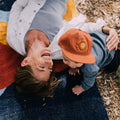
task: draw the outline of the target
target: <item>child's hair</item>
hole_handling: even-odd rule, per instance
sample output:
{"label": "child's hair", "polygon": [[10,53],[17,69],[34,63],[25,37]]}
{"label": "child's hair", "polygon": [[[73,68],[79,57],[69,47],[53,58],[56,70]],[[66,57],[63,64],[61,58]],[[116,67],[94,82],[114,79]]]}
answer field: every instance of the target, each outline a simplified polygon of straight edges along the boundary
{"label": "child's hair", "polygon": [[53,93],[56,87],[58,86],[59,80],[57,80],[53,72],[52,72],[48,81],[41,81],[36,79],[33,75],[33,73],[31,68],[28,64],[28,66],[22,67],[21,66],[17,68],[15,78],[16,90],[17,88],[18,92],[32,95],[44,97],[52,97],[53,95]]}

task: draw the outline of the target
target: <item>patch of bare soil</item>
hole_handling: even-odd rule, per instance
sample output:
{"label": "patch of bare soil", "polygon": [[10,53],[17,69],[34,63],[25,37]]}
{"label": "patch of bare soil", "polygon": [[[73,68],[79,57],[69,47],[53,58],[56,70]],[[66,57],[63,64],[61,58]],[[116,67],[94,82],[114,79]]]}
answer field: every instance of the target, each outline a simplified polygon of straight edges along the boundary
{"label": "patch of bare soil", "polygon": [[[78,14],[81,13],[87,16],[87,22],[96,22],[97,19],[100,18],[104,19],[109,27],[115,28],[118,33],[120,39],[120,0],[75,0],[76,5]],[[120,84],[116,83],[118,82],[118,78],[115,73],[108,74],[101,70],[98,75],[96,79],[98,86],[99,90],[104,101],[105,106],[108,114],[109,120],[120,120]],[[120,75],[120,72],[119,73]]]}

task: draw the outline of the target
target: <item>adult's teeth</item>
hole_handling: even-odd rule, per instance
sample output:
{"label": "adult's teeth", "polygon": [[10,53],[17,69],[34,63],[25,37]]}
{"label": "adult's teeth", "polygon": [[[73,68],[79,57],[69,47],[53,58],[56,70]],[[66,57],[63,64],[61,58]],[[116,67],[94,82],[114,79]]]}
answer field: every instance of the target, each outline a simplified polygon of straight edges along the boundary
{"label": "adult's teeth", "polygon": [[50,54],[44,54],[41,56],[50,56]]}

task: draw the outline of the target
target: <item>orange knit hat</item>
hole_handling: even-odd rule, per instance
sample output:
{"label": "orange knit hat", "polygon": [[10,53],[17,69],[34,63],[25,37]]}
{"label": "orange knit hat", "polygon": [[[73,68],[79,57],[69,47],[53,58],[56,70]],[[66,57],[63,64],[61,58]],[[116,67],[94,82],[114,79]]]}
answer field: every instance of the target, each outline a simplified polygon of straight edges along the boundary
{"label": "orange knit hat", "polygon": [[60,38],[58,43],[61,48],[64,55],[71,60],[75,62],[77,62],[87,64],[91,64],[95,62],[95,58],[92,53],[91,51],[92,49],[92,45],[93,41],[90,35],[86,32],[79,29],[73,29],[75,28],[71,29],[64,33]]}

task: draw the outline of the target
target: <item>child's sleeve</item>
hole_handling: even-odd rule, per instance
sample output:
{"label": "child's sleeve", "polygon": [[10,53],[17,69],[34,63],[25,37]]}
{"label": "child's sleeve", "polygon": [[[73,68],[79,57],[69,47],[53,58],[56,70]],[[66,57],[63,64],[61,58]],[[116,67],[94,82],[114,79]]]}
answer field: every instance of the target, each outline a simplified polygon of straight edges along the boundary
{"label": "child's sleeve", "polygon": [[99,69],[99,68],[95,63],[93,64],[86,64],[81,70],[83,74],[83,79],[81,85],[82,83],[82,88],[85,90],[87,90],[91,88],[91,86],[92,88],[95,82],[95,79],[98,73]]}

